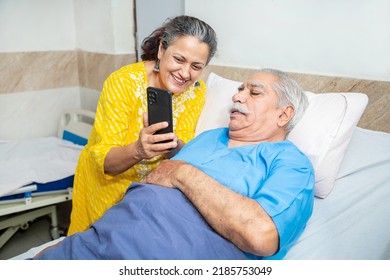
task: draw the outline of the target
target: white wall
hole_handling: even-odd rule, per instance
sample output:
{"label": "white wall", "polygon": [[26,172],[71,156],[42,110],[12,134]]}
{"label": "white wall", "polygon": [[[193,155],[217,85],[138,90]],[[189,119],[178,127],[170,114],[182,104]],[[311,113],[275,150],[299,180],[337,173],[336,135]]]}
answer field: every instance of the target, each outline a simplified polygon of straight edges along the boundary
{"label": "white wall", "polygon": [[219,50],[216,58],[212,60],[211,64],[252,68],[271,67],[287,71],[304,73],[378,80],[390,81],[390,0],[330,0],[324,1],[302,0],[212,0],[185,0],[185,14],[196,16],[208,22],[217,32],[219,39]]}
{"label": "white wall", "polygon": [[0,52],[45,51],[73,50],[78,49],[94,52],[114,54],[124,54],[135,53],[134,25],[133,20],[133,1],[129,0],[0,0]]}
{"label": "white wall", "polygon": [[76,47],[83,50],[93,52],[115,54],[124,54],[135,53],[134,23],[133,18],[133,1],[129,0],[73,0],[74,4],[76,43]]}
{"label": "white wall", "polygon": [[64,88],[58,89],[43,90],[38,92],[26,92],[15,94],[0,94],[0,140],[8,140],[27,139],[39,137],[52,136],[56,135],[61,113],[66,109],[71,108],[80,108],[80,101],[78,88]]}
{"label": "white wall", "polygon": [[75,26],[73,8],[73,1],[55,0],[0,0],[0,52],[46,51],[72,50],[76,48],[75,41]]}

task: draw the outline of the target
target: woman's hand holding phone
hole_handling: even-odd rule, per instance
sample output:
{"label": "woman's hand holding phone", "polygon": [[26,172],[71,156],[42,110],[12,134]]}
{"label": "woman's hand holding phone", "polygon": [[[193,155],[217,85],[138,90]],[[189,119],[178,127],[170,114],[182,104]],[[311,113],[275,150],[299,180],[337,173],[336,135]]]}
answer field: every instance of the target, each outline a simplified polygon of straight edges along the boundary
{"label": "woman's hand holding phone", "polygon": [[144,128],[140,132],[139,137],[136,143],[136,149],[140,159],[148,159],[153,157],[157,155],[165,154],[169,153],[178,146],[178,137],[172,132],[161,134],[155,133],[169,126],[168,122],[164,121],[149,125],[147,113],[144,113],[143,116],[144,124]]}

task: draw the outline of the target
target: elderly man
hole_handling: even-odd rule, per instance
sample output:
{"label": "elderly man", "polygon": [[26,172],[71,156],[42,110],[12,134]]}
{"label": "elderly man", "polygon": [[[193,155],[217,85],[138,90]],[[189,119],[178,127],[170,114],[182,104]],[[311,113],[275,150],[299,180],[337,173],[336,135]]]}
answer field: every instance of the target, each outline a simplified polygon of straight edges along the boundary
{"label": "elderly man", "polygon": [[[253,75],[242,84],[233,98],[229,127],[206,131],[191,141],[171,160],[165,160],[140,183],[131,185],[122,201],[113,207],[87,231],[67,237],[58,245],[38,255],[37,259],[281,259],[301,235],[312,212],[314,192],[314,171],[307,157],[293,144],[285,138],[303,113],[307,105],[306,97],[297,83],[280,70],[264,69]],[[153,135],[155,142],[161,141],[161,135]]]}

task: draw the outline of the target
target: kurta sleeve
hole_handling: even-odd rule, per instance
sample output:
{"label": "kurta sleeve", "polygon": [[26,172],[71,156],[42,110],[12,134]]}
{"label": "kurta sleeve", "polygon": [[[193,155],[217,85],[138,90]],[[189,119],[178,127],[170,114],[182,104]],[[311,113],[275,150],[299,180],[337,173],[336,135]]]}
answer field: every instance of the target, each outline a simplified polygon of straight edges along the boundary
{"label": "kurta sleeve", "polygon": [[95,124],[94,122],[95,143],[89,147],[91,154],[97,165],[97,167],[108,180],[114,176],[104,173],[104,161],[107,154],[113,147],[122,146],[126,146],[126,138],[131,120],[132,116],[138,115],[137,102],[134,97],[135,84],[133,80],[128,78],[124,78],[123,75],[114,73],[109,76],[105,82],[103,88],[100,98],[96,114]]}

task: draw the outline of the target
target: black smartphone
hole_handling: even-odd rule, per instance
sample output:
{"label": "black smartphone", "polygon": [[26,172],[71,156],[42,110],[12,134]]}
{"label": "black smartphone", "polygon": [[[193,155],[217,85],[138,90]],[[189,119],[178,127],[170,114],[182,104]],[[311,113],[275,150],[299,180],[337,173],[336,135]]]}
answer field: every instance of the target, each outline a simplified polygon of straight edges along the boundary
{"label": "black smartphone", "polygon": [[[147,87],[148,117],[149,125],[160,122],[167,121],[169,126],[156,132],[156,134],[163,134],[173,132],[172,107],[172,93],[169,91],[164,89],[152,87]],[[164,141],[165,142],[169,142],[172,140]]]}

